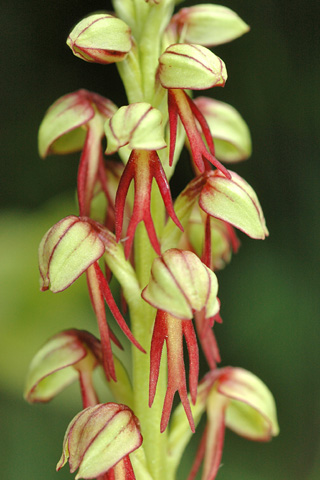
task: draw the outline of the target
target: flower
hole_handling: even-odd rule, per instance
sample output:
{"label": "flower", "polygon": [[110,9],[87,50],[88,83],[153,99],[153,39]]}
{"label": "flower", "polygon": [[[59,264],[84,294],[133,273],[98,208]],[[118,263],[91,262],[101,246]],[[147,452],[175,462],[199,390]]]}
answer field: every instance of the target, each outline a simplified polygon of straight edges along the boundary
{"label": "flower", "polygon": [[269,235],[260,203],[252,187],[242,178],[234,172],[230,172],[231,178],[227,178],[218,171],[207,173],[205,184],[200,192],[199,203],[200,207],[209,215],[229,223],[242,231],[252,238],[257,239],[263,239]]}
{"label": "flower", "polygon": [[80,215],[89,215],[91,202],[96,181],[99,176],[101,182],[101,174],[103,167],[102,148],[101,143],[103,136],[103,129],[104,123],[117,109],[113,102],[97,94],[82,89],[66,95],[57,100],[48,110],[39,128],[38,143],[40,155],[44,158],[49,154],[63,154],[77,151],[83,149],[80,161],[77,184]]}
{"label": "flower", "polygon": [[141,446],[142,442],[138,419],[134,415],[131,409],[125,405],[113,403],[106,403],[87,408],[74,417],[70,423],[65,434],[63,445],[63,453],[56,467],[58,472],[69,460],[70,472],[74,473],[79,468],[76,478],[91,479],[119,469],[124,469],[128,476],[117,476],[111,478],[128,480],[135,478],[129,457],[129,454]]}
{"label": "flower", "polygon": [[31,403],[40,402],[48,402],[71,383],[77,379],[80,380],[84,406],[95,405],[98,401],[93,388],[91,375],[95,367],[102,363],[101,345],[99,340],[88,332],[83,330],[71,329],[62,332],[50,338],[38,352],[31,362],[27,378],[24,398]]}
{"label": "flower", "polygon": [[162,115],[160,111],[146,102],[137,102],[119,108],[105,123],[104,127],[107,140],[106,154],[110,155],[118,151],[122,147],[127,146],[132,150],[159,150],[166,147],[166,143],[163,136],[163,130]]}
{"label": "flower", "polygon": [[[47,291],[50,286],[51,291],[55,293],[63,291],[67,288],[83,273],[95,262],[103,256],[106,248],[106,243],[99,233],[94,222],[85,217],[79,217],[71,215],[62,219],[47,231],[40,243],[38,252],[41,281],[41,291]],[[112,237],[110,233],[110,242]]]}
{"label": "flower", "polygon": [[207,415],[207,425],[202,439],[200,443],[195,461],[188,480],[194,480],[201,462],[204,458],[202,480],[214,480],[220,465],[223,447],[225,426],[229,428],[245,438],[256,441],[268,441],[279,433],[275,404],[272,394],[266,386],[260,379],[250,372],[241,368],[227,367],[220,370],[215,370],[208,373],[201,383],[201,388],[206,390],[206,395],[200,396],[199,401],[205,402]]}
{"label": "flower", "polygon": [[183,348],[183,336],[186,340],[189,356],[189,386],[192,403],[196,403],[199,363],[197,340],[191,320],[194,315],[201,314],[202,323],[198,320],[198,324],[203,329],[203,322],[208,322],[211,326],[219,311],[219,302],[217,298],[218,283],[215,274],[203,264],[199,258],[191,252],[172,249],[167,251],[160,257],[155,259],[152,266],[150,280],[148,284],[142,292],[143,299],[158,309],[153,331],[150,354],[149,404],[151,406],[155,396],[164,341],[166,340],[168,364],[168,385],[163,408],[160,427],[162,432],[166,429],[169,419],[175,392],[178,391],[192,431],[194,431],[194,425],[187,393]]}
{"label": "flower", "polygon": [[143,352],[145,352],[141,345],[136,341],[117,306],[107,281],[99,266],[98,261],[107,250],[116,251],[117,245],[114,235],[101,225],[86,217],[69,216],[61,220],[46,233],[39,246],[39,264],[41,279],[41,290],[45,291],[50,287],[54,293],[64,290],[72,284],[82,273],[86,272],[89,291],[93,308],[97,317],[102,346],[103,362],[107,378],[116,380],[114,365],[110,341],[110,337],[119,347],[120,345],[115,336],[109,330],[107,323],[104,301],[106,302],[118,324],[127,337]]}
{"label": "flower", "polygon": [[[252,238],[257,239],[265,239],[269,234],[261,206],[254,190],[244,179],[234,172],[229,171],[230,178],[227,178],[217,170],[213,171],[207,171],[193,179],[181,193],[175,201],[175,209],[184,229],[188,232],[188,225],[194,209],[197,203],[202,211],[209,216],[220,220],[239,229]],[[174,242],[177,244],[181,236],[179,232],[172,223],[168,222],[164,230],[162,237],[162,249],[168,248]],[[208,249],[211,245],[211,230],[209,227],[210,222],[204,221],[205,229],[204,249]],[[231,230],[229,233],[233,250],[237,251],[238,243]],[[208,250],[205,255],[207,260],[211,258]],[[204,262],[210,267],[214,266],[207,262]]]}
{"label": "flower", "polygon": [[87,16],[77,24],[71,32],[67,40],[67,44],[71,49],[74,55],[88,62],[107,64],[122,61],[127,55],[131,48],[131,32],[129,27],[120,19],[108,14],[99,13]]}
{"label": "flower", "polygon": [[[209,127],[203,115],[189,96],[185,93],[184,89],[200,90],[216,86],[224,86],[227,78],[227,74],[224,62],[204,46],[190,44],[177,44],[169,46],[159,59],[158,77],[162,86],[168,90],[168,98],[170,141],[169,164],[172,165],[177,131],[177,121],[179,116],[185,129],[190,145],[193,160],[198,170],[202,172],[207,169],[202,159],[206,159],[222,172],[229,179],[229,173],[215,157],[214,147]],[[196,124],[196,120],[199,122],[208,146],[205,145]]]}
{"label": "flower", "polygon": [[173,315],[178,318],[192,320],[195,311],[204,311],[206,318],[213,318],[219,311],[219,303],[217,299],[218,283],[216,275],[202,263],[200,259],[194,253],[173,248],[163,253],[161,257],[156,258],[153,262],[151,270],[149,282],[142,292],[142,298],[154,307],[165,311]]}

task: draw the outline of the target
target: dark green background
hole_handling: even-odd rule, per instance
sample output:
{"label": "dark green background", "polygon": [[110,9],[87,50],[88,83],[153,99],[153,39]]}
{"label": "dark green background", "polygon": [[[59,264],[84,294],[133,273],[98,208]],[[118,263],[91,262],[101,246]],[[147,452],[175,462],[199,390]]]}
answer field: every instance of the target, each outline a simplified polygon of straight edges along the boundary
{"label": "dark green background", "polygon": [[[319,122],[319,32],[320,8],[318,2],[230,0],[223,4],[233,9],[251,26],[251,32],[235,42],[214,49],[226,62],[229,78],[225,89],[212,92],[218,98],[235,106],[243,115],[250,127],[253,139],[253,155],[249,162],[231,167],[252,184],[261,201],[271,235],[265,242],[254,241],[241,234],[242,247],[230,266],[219,274],[220,294],[224,323],[215,327],[224,365],[241,366],[257,374],[272,390],[277,402],[281,435],[269,444],[254,444],[227,432],[223,464],[218,477],[222,480],[315,480],[320,477],[319,422],[319,285],[318,280],[319,250],[319,136],[315,133]],[[31,357],[48,336],[62,329],[75,326],[96,331],[82,281],[60,296],[39,293],[36,253],[39,241],[49,227],[65,215],[76,212],[73,201],[78,156],[49,158],[45,161],[39,160],[36,145],[37,129],[47,107],[61,95],[83,87],[109,97],[119,105],[126,102],[115,68],[84,63],[74,57],[64,43],[73,25],[88,12],[111,6],[102,1],[47,2],[14,0],[2,3],[1,36],[2,53],[1,180],[0,280],[1,314],[0,332],[1,430],[1,477],[9,480],[72,479],[66,467],[57,474],[53,469],[60,454],[63,435],[67,423],[80,408],[76,386],[47,406],[29,406],[21,399],[24,377]],[[177,193],[185,183],[181,167],[172,186]],[[190,454],[184,462],[187,469]]]}

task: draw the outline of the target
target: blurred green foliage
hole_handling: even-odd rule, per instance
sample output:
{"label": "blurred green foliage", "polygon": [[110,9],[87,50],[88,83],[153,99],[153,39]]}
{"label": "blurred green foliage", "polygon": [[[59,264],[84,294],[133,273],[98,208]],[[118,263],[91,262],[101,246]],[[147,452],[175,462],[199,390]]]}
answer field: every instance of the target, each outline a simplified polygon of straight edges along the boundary
{"label": "blurred green foliage", "polygon": [[[320,225],[318,218],[319,192],[319,138],[316,134],[320,110],[317,81],[319,74],[317,32],[320,15],[320,4],[270,0],[262,2],[231,0],[222,3],[236,11],[253,28],[249,34],[229,45],[222,46],[214,51],[226,61],[229,77],[226,88],[212,93],[218,98],[232,104],[240,111],[251,128],[254,150],[252,160],[232,167],[255,187],[261,201],[271,235],[265,242],[253,241],[241,235],[242,247],[229,266],[219,276],[223,323],[216,330],[224,365],[241,366],[257,374],[272,390],[277,402],[281,434],[269,444],[255,444],[227,432],[222,466],[218,479],[227,480],[315,480],[320,478],[319,415],[319,280],[318,276]],[[65,328],[85,328],[97,333],[83,278],[65,292],[56,295],[38,292],[37,246],[45,231],[61,218],[76,211],[74,197],[77,156],[48,158],[44,163],[38,159],[36,144],[37,129],[45,110],[59,96],[83,87],[111,98],[119,105],[126,103],[114,66],[89,65],[73,57],[65,45],[65,40],[74,23],[90,11],[111,6],[99,0],[66,2],[58,0],[54,4],[31,0],[27,8],[22,0],[2,4],[2,36],[4,68],[2,75],[3,93],[1,154],[2,162],[0,253],[0,308],[1,474],[6,480],[71,479],[66,466],[58,475],[54,470],[61,451],[63,435],[68,422],[81,407],[77,386],[73,386],[50,404],[29,406],[22,399],[24,379],[30,359],[48,337]],[[186,184],[184,165],[173,182],[176,193]],[[191,462],[195,446],[185,456],[180,478]]]}

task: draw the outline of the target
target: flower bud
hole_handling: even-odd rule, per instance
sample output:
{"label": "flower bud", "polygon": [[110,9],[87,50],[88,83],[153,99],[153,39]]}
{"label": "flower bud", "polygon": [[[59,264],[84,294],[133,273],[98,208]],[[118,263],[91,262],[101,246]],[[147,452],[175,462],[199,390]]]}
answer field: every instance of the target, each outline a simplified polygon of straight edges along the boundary
{"label": "flower bud", "polygon": [[122,61],[131,49],[131,31],[127,24],[121,20],[109,14],[93,14],[80,21],[74,28],[67,39],[67,43],[74,55],[86,61],[96,63],[107,64]]}
{"label": "flower bud", "polygon": [[29,368],[24,397],[29,402],[48,402],[71,383],[79,378],[79,370],[84,368],[90,371],[101,362],[101,347],[98,339],[86,331],[71,329],[62,332],[49,339],[33,358]]}
{"label": "flower bud", "polygon": [[248,31],[249,27],[235,12],[228,8],[220,5],[206,4],[202,4],[187,8],[181,9],[177,14],[172,17],[171,24],[176,25],[178,38],[187,43],[194,43],[203,45],[209,47],[229,42],[239,37]]}
{"label": "flower bud", "polygon": [[106,403],[87,408],[74,417],[69,425],[64,438],[63,447],[63,452],[60,460],[57,465],[57,470],[60,470],[69,460],[70,472],[73,473],[78,469],[76,480],[81,478],[90,479],[102,476],[111,469],[120,461],[129,454],[138,448],[142,443],[142,437],[139,428],[138,420],[127,406],[121,404],[111,403]]}
{"label": "flower bud", "polygon": [[158,150],[166,147],[166,143],[163,137],[164,133],[162,122],[162,116],[161,112],[147,103],[143,102],[121,107],[105,125],[105,132],[107,139],[107,146],[106,153],[111,154],[117,152],[123,145],[128,145],[131,150]]}
{"label": "flower bud", "polygon": [[229,171],[231,175],[231,179],[226,178],[217,170],[207,174],[207,180],[201,191],[199,199],[199,205],[207,214],[225,221],[242,231],[252,238],[257,239],[263,239],[269,234],[260,204],[255,192],[249,184],[242,178],[234,172]]}
{"label": "flower bud", "polygon": [[105,244],[101,239],[98,232],[88,220],[71,215],[61,220],[50,229],[43,238],[39,246],[39,266],[41,278],[41,290],[44,291],[50,287],[51,291],[55,293],[59,292],[65,289],[77,279],[84,271],[104,254],[105,250]]}
{"label": "flower bud", "polygon": [[142,298],[156,308],[163,310],[181,319],[193,319],[193,311],[200,311],[205,308],[205,318],[210,318],[219,312],[219,303],[217,299],[218,284],[217,279],[214,273],[202,263],[200,259],[192,252],[175,249],[169,249],[160,257],[155,259],[152,266],[149,284],[145,288],[142,293]]}
{"label": "flower bud", "polygon": [[56,101],[48,110],[40,126],[38,138],[38,145],[40,156],[43,158],[50,154],[62,154],[74,152],[82,149],[87,133],[85,126],[88,125],[95,115],[100,117],[103,124],[105,120],[113,115],[117,109],[113,102],[97,94],[82,89],[77,91],[63,96]]}
{"label": "flower bud", "polygon": [[226,103],[205,97],[197,97],[194,102],[204,117],[207,122],[214,141],[215,151],[215,155],[220,161],[227,162],[236,162],[247,159],[251,154],[252,149],[250,132],[246,123],[236,109]]}
{"label": "flower bud", "polygon": [[225,65],[223,61],[209,50],[201,45],[191,44],[175,44],[168,47],[159,59],[159,78],[163,87],[169,89],[186,89],[201,90],[217,86],[224,86],[227,79],[227,73]]}

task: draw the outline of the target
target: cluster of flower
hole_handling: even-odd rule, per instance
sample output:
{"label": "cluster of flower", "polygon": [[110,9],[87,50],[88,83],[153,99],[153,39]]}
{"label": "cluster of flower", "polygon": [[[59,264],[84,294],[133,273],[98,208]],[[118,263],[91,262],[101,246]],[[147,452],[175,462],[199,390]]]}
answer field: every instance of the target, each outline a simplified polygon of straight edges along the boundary
{"label": "cluster of flower", "polygon": [[[39,248],[41,290],[63,291],[81,275],[86,274],[90,297],[100,331],[100,341],[85,331],[67,330],[51,338],[32,361],[26,388],[26,399],[31,402],[48,401],[72,381],[79,378],[84,409],[71,422],[66,433],[59,469],[69,460],[71,473],[80,468],[76,478],[127,479],[140,478],[173,478],[185,447],[203,412],[207,413],[207,424],[189,479],[193,479],[203,459],[202,480],[214,480],[220,464],[225,426],[250,439],[267,440],[279,433],[273,397],[265,385],[250,372],[234,367],[217,368],[220,354],[212,328],[215,322],[221,322],[216,271],[224,267],[239,246],[234,226],[254,239],[264,239],[268,234],[262,210],[254,190],[245,180],[222,164],[244,160],[251,154],[250,134],[246,124],[234,107],[206,97],[192,98],[192,91],[224,86],[228,76],[224,62],[207,48],[236,39],[248,30],[248,26],[230,9],[215,5],[201,5],[182,9],[172,16],[175,0],[114,0],[116,16],[106,13],[93,14],[82,20],[71,32],[67,42],[75,55],[86,61],[104,64],[116,63],[130,103],[119,108],[110,100],[92,92],[80,90],[61,97],[46,113],[39,131],[40,156],[82,151],[77,180],[79,216],[71,215],[59,221],[44,235]],[[107,323],[105,302],[123,332],[135,347],[133,365],[134,387],[130,384],[127,372],[112,351],[111,342],[121,348],[121,344]],[[189,149],[194,178],[173,203],[169,183],[184,144]],[[151,442],[156,430],[166,432],[176,391],[182,401],[173,414],[169,435],[163,436],[170,460],[161,459],[167,472],[161,477],[150,456],[159,456]],[[154,409],[153,425],[145,401],[144,387],[149,376],[149,408],[153,405],[160,380],[162,362],[168,366],[161,420]],[[117,403],[99,403],[92,379],[92,370],[101,365]],[[111,274],[119,281],[130,314],[131,330],[117,305],[109,286]],[[211,370],[199,383],[199,361],[198,340]],[[136,370],[139,357],[145,357],[150,350],[149,372]],[[188,348],[188,395],[183,338]],[[167,361],[161,358],[166,343]],[[116,152],[122,161],[110,160]],[[106,136],[107,146],[104,156],[103,141]]]}

